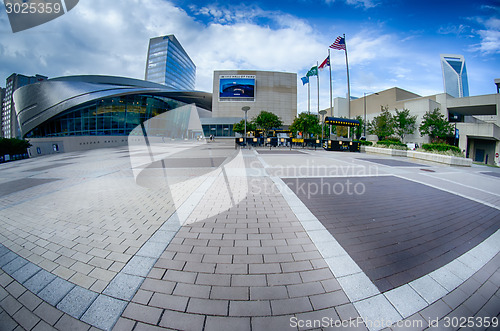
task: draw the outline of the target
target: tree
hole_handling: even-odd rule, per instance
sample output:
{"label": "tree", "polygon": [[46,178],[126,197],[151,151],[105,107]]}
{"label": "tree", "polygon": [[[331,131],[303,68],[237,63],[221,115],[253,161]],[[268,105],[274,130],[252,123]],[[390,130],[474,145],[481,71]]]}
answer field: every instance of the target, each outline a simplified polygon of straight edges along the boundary
{"label": "tree", "polygon": [[445,138],[451,135],[454,129],[452,125],[446,120],[444,116],[439,110],[439,108],[437,108],[432,111],[429,111],[424,114],[422,123],[420,124],[419,129],[421,136],[428,135],[430,136],[432,141],[435,142],[440,140],[440,138]]}
{"label": "tree", "polygon": [[28,141],[15,138],[0,138],[0,155],[4,155],[11,154],[9,155],[22,154],[27,153],[27,148],[31,147],[32,146]]}
{"label": "tree", "polygon": [[258,128],[262,130],[263,130],[263,135],[266,136],[268,131],[273,128],[280,128],[283,124],[280,118],[276,115],[270,112],[265,111],[261,111],[260,114],[252,119],[253,124]]}
{"label": "tree", "polygon": [[378,116],[375,117],[372,121],[368,123],[368,131],[372,134],[378,135],[377,136],[380,141],[394,133],[394,122],[392,114],[388,111],[388,106],[381,106],[382,113]]}
{"label": "tree", "polygon": [[[245,128],[245,121],[244,119],[239,122],[234,124],[233,129],[233,131],[242,134],[244,134]],[[251,131],[255,131],[256,129],[255,125],[250,121],[247,121],[247,133]]]}
{"label": "tree", "polygon": [[315,135],[321,135],[321,128],[318,117],[314,114],[300,113],[298,117],[295,118],[291,126],[289,127],[290,131],[294,133],[298,132],[302,132],[304,138],[307,133]]}
{"label": "tree", "polygon": [[401,138],[401,142],[405,143],[404,142],[404,137],[408,134],[413,134],[416,128],[416,124],[417,116],[410,116],[410,109],[404,109],[401,111],[396,110],[396,114],[393,118],[394,122],[394,130],[397,135]]}
{"label": "tree", "polygon": [[359,115],[355,118],[358,122],[359,120],[360,125],[355,127],[352,127],[351,129],[351,133],[357,138],[355,139],[360,139],[363,134],[363,127],[364,123],[363,118]]}

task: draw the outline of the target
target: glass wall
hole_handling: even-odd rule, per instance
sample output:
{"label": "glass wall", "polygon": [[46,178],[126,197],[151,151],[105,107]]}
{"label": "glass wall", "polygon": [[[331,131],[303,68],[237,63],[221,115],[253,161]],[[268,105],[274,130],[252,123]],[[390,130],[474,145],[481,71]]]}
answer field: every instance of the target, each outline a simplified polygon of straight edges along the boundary
{"label": "glass wall", "polygon": [[137,126],[149,119],[170,110],[183,106],[185,104],[178,101],[163,97],[148,95],[131,95],[125,96],[103,99],[83,104],[78,107],[70,109],[47,121],[34,129],[26,135],[26,138],[65,136],[120,135],[127,135]]}
{"label": "glass wall", "polygon": [[212,135],[216,137],[234,137],[235,135],[233,131],[233,124],[207,124],[202,126],[203,128],[204,133],[205,137],[210,137],[208,136]]}
{"label": "glass wall", "polygon": [[174,42],[169,39],[169,37],[151,39],[150,43],[146,74],[146,80],[166,85],[177,90],[193,90],[195,87],[196,73],[196,67],[187,54]]}

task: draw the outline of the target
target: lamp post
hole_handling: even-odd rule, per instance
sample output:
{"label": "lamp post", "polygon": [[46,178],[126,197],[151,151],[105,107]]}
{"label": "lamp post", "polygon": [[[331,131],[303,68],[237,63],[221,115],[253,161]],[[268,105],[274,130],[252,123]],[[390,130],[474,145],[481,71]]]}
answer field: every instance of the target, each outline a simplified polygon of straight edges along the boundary
{"label": "lamp post", "polygon": [[250,109],[250,107],[248,106],[244,106],[243,108],[242,106],[242,111],[244,111],[245,115],[245,120],[244,137],[244,145],[246,148],[247,138],[247,113]]}
{"label": "lamp post", "polygon": [[[366,110],[366,96],[371,93],[369,92],[364,92],[364,98],[363,96],[364,102],[364,111],[363,128],[363,135],[365,138],[366,140]],[[379,95],[379,93],[372,93],[375,95]]]}
{"label": "lamp post", "polygon": [[327,112],[327,110],[320,110],[322,111],[318,111],[320,112],[318,113],[322,115],[321,126],[322,131],[321,138],[323,141],[324,137],[324,117]]}

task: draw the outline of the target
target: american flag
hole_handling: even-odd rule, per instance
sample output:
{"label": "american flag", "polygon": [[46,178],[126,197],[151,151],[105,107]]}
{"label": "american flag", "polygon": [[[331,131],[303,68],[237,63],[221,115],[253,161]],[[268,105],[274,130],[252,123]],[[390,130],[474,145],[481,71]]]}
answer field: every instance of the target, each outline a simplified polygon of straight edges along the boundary
{"label": "american flag", "polygon": [[346,50],[345,39],[344,37],[338,36],[334,43],[331,46],[330,44],[330,48],[340,50]]}

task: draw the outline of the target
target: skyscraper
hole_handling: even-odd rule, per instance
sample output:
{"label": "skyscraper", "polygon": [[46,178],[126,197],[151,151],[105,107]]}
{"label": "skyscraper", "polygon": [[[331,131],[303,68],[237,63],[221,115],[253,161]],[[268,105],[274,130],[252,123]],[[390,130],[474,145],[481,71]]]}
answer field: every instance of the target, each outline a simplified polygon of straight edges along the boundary
{"label": "skyscraper", "polygon": [[468,81],[466,67],[464,58],[462,55],[440,54],[441,64],[443,75],[444,89],[446,93],[456,98],[461,97],[469,97],[469,92]]}
{"label": "skyscraper", "polygon": [[20,87],[48,79],[46,77],[41,75],[29,76],[22,75],[14,73],[6,79],[6,85],[5,94],[3,99],[1,116],[2,136],[5,138],[15,138],[20,136],[20,131],[16,113],[14,108],[13,95],[14,91]]}
{"label": "skyscraper", "polygon": [[196,72],[196,67],[195,65],[174,35],[168,35],[150,39],[146,67],[145,80],[165,85],[176,90],[193,90],[195,86]]}

